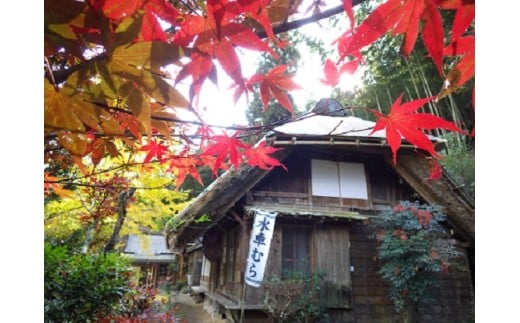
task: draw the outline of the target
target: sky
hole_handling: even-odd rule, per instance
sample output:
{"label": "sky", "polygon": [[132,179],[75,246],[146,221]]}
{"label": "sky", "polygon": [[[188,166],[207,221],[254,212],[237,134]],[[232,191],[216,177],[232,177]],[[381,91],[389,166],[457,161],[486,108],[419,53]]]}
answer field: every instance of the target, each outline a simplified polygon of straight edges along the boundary
{"label": "sky", "polygon": [[[476,179],[477,281],[476,286],[477,322],[506,322],[516,317],[518,281],[517,250],[520,223],[514,200],[518,200],[518,190],[517,185],[520,181],[517,153],[518,123],[520,119],[520,108],[517,100],[519,71],[516,28],[520,3],[513,1],[499,5],[490,1],[477,0],[476,75]],[[33,26],[43,25],[43,1],[31,3],[31,10],[27,10],[27,3],[12,1],[4,4],[4,12],[21,14],[30,24],[21,24],[18,20],[3,19],[0,24],[4,46],[1,52],[2,70],[2,158],[0,162],[2,173],[2,221],[0,238],[2,255],[5,262],[1,273],[2,285],[9,295],[3,302],[2,320],[19,321],[22,314],[24,321],[33,322],[41,321],[43,314],[43,194],[42,180],[43,90],[41,84],[42,71],[43,33]]]}

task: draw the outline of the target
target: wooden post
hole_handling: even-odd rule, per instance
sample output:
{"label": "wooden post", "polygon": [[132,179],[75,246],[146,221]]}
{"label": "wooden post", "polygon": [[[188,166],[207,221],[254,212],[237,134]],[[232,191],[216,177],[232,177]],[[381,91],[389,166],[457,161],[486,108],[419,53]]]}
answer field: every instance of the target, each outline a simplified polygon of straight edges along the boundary
{"label": "wooden post", "polygon": [[184,259],[184,254],[181,254],[180,261],[180,265],[179,274],[178,274],[180,279],[182,280],[183,275]]}

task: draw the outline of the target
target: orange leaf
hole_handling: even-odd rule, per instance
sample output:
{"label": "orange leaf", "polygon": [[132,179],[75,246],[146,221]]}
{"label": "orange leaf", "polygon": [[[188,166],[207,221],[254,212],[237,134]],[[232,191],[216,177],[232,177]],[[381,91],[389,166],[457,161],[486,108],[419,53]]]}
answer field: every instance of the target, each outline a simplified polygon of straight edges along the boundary
{"label": "orange leaf", "polygon": [[50,193],[54,193],[61,197],[62,198],[71,196],[73,192],[62,187],[62,184],[59,183],[59,178],[51,175],[47,172],[45,172],[44,175],[44,193],[45,195],[49,195]]}
{"label": "orange leaf", "polygon": [[197,167],[199,164],[199,159],[189,156],[179,156],[179,158],[175,158],[170,161],[170,165],[168,170],[173,172],[176,176],[176,185],[177,189],[183,184],[188,174],[196,180],[203,186],[203,182]]}

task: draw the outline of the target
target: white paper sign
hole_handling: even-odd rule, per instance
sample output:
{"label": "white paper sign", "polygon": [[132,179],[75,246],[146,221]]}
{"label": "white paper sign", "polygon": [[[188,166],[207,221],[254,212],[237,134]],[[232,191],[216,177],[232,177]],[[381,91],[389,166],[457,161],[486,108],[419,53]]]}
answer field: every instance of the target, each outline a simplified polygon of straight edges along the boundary
{"label": "white paper sign", "polygon": [[256,210],[255,217],[251,234],[249,249],[245,274],[245,282],[252,287],[260,287],[263,277],[269,253],[271,240],[273,235],[277,213],[260,210]]}

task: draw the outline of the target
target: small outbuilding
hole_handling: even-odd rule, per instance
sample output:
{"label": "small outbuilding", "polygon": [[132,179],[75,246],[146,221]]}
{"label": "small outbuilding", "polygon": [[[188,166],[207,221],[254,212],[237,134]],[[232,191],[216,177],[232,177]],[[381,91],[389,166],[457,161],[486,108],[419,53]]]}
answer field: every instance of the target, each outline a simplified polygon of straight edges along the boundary
{"label": "small outbuilding", "polygon": [[130,234],[128,238],[123,254],[130,258],[133,266],[139,268],[140,282],[142,285],[157,287],[159,283],[165,281],[167,277],[171,274],[169,268],[175,259],[175,255],[171,249],[167,248],[166,241],[164,235],[140,235]]}

